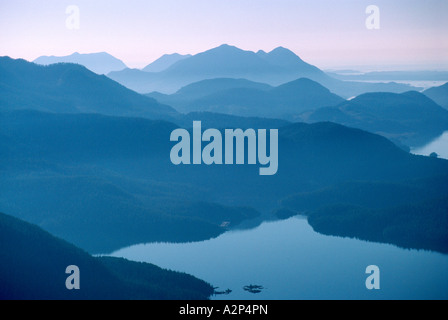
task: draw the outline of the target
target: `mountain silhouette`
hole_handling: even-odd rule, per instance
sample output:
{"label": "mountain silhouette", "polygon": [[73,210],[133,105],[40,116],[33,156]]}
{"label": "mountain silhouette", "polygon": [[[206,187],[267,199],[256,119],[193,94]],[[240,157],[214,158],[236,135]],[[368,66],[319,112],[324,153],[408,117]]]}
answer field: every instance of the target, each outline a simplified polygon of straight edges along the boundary
{"label": "mountain silhouette", "polygon": [[244,79],[218,78],[214,79],[200,81],[186,86],[175,93],[184,99],[188,99],[188,100],[207,96],[211,94],[230,89],[241,88],[247,88],[267,91],[273,87],[263,83],[255,82]]}
{"label": "mountain silhouette", "polygon": [[48,66],[42,66],[22,60],[15,60],[8,57],[0,57],[0,72],[1,76],[0,85],[0,110],[30,109],[60,113],[99,113],[108,115],[144,117],[149,118],[164,118],[177,114],[172,108],[160,104],[153,99],[143,96],[124,87],[105,76],[98,75],[90,71],[81,65],[61,63]]}
{"label": "mountain silhouette", "polygon": [[424,94],[446,109],[448,109],[448,82],[443,85],[438,87],[429,88],[422,93]]}
{"label": "mountain silhouette", "polygon": [[297,80],[284,84],[275,88],[271,91],[275,101],[279,102],[277,108],[281,109],[285,107],[285,113],[296,114],[298,110],[303,110],[316,109],[320,106],[329,106],[337,104],[345,100],[343,99],[318,83],[306,78],[302,78]]}
{"label": "mountain silhouette", "polygon": [[153,98],[162,103],[175,107],[178,111],[187,112],[189,110],[193,110],[196,108],[187,108],[187,106],[194,103],[197,99],[206,97],[208,96],[222,91],[239,88],[243,88],[256,89],[266,91],[273,88],[267,84],[250,81],[245,79],[217,78],[216,79],[204,80],[190,84],[178,90],[175,94],[169,95],[158,92],[147,93],[146,96]]}
{"label": "mountain silhouette", "polygon": [[[0,212],[0,254],[2,261],[0,268],[0,300],[80,300],[91,299],[95,300],[116,299],[122,300],[139,299],[152,300],[165,299],[207,299],[213,292],[213,288],[203,281],[185,274],[164,270],[152,264],[131,262],[124,259],[100,257],[93,257],[82,250],[61,239],[55,237],[36,226],[4,214]],[[78,266],[80,273],[80,290],[66,290],[66,280],[69,275],[65,273],[67,267],[73,265]]]}
{"label": "mountain silhouette", "polygon": [[[139,92],[146,93],[153,91],[165,92],[174,92],[191,83],[207,79],[220,78],[242,78],[255,81],[278,85],[285,82],[285,78],[293,80],[300,76],[295,76],[291,79],[291,74],[299,74],[304,77],[314,74],[325,77],[324,73],[317,68],[306,63],[287,49],[279,48],[269,53],[262,54],[244,50],[228,45],[222,45],[177,62],[162,73],[148,73],[144,74],[140,71],[127,69],[120,72],[111,72],[109,77]],[[280,61],[282,55],[288,55],[288,60]]]}
{"label": "mountain silhouette", "polygon": [[225,44],[213,49],[200,53],[178,63],[170,68],[167,73],[171,75],[179,75],[187,73],[194,73],[198,76],[213,77],[217,74],[221,74],[221,77],[234,77],[235,74],[245,75],[258,72],[266,68],[274,70],[274,65],[268,63],[253,52],[242,50],[236,47]]}
{"label": "mountain silhouette", "polygon": [[221,113],[242,116],[252,116],[278,118],[289,120],[294,116],[308,110],[314,110],[321,107],[337,105],[345,100],[332,93],[318,83],[305,78],[301,78],[274,88],[266,85],[245,80],[218,79],[206,80],[186,86],[173,95],[163,95],[158,93],[148,94],[161,102],[173,106],[177,111],[185,113],[203,111]]}
{"label": "mountain silhouette", "polygon": [[277,66],[294,70],[298,71],[302,73],[304,77],[315,74],[321,74],[322,72],[320,69],[305,62],[299,57],[289,49],[282,47],[277,47],[277,48],[268,53],[267,53],[262,50],[258,51],[257,55],[271,64]]}
{"label": "mountain silhouette", "polygon": [[224,78],[246,79],[252,81],[265,83],[272,86],[276,86],[302,78],[308,78],[319,83],[335,93],[345,98],[349,98],[367,92],[383,91],[388,92],[405,92],[413,89],[412,86],[394,83],[378,83],[346,82],[331,77],[316,67],[305,62],[293,52],[285,48],[279,47],[268,53],[261,51],[256,52],[242,50],[234,46],[222,45],[179,61],[164,71],[158,72],[146,72],[135,69],[127,69],[117,72],[108,73],[109,77],[131,89],[141,93],[148,93],[156,91],[166,94],[174,93],[183,87],[192,83],[207,79]]}
{"label": "mountain silhouette", "polygon": [[337,106],[318,109],[311,114],[305,114],[302,118],[311,122],[330,121],[365,130],[383,135],[411,147],[424,144],[438,136],[448,129],[448,111],[444,109],[423,94],[413,91],[401,94],[385,93],[370,93],[362,95],[352,100],[344,102]]}
{"label": "mountain silhouette", "polygon": [[182,55],[175,53],[173,54],[166,54],[161,57],[153,62],[142,69],[142,71],[149,72],[159,72],[163,71],[167,69],[177,62],[185,59],[191,57],[191,55]]}
{"label": "mountain silhouette", "polygon": [[71,55],[59,57],[53,56],[42,56],[32,61],[37,64],[44,65],[48,65],[58,63],[72,63],[79,64],[84,66],[88,69],[98,74],[107,74],[114,71],[119,71],[128,67],[120,60],[105,52],[98,53],[82,54],[76,52]]}

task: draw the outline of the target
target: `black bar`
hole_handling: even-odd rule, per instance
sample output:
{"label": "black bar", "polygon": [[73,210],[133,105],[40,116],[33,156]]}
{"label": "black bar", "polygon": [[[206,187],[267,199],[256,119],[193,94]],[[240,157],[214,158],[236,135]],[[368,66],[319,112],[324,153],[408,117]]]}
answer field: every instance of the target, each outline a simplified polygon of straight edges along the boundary
{"label": "black bar", "polygon": [[[96,303],[102,304],[94,307],[85,304],[81,301],[74,304],[70,301],[68,306],[62,305],[61,309],[70,314],[70,316],[84,318],[97,312],[103,317],[110,314],[117,316],[118,312],[126,314],[126,319],[133,318],[172,320],[173,319],[282,319],[310,319],[315,317],[319,318],[323,316],[334,318],[338,317],[358,319],[368,315],[380,315],[396,313],[403,319],[407,314],[411,315],[427,310],[427,301],[316,301],[312,300],[308,301],[248,301],[239,300],[237,301],[133,301],[129,303],[102,301]],[[46,302],[40,301],[36,303],[32,302],[32,309],[34,313],[48,314],[51,309]],[[431,301],[432,314],[437,313],[438,308],[442,313],[447,307],[446,301]],[[5,313],[10,306],[11,311],[23,310],[18,306],[19,302],[8,302],[2,301],[2,309]],[[188,314],[181,314],[188,307]],[[194,315],[190,312],[195,309]],[[55,314],[59,314],[54,308]]]}

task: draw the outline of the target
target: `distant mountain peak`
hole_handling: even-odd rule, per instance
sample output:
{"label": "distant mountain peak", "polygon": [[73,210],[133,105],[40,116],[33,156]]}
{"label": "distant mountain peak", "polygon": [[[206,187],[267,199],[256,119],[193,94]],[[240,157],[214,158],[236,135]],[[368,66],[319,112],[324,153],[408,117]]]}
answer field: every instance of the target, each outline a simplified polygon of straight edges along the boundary
{"label": "distant mountain peak", "polygon": [[215,48],[213,48],[205,52],[217,52],[215,51],[224,52],[243,52],[245,51],[235,46],[227,44],[223,44]]}
{"label": "distant mountain peak", "polygon": [[271,51],[271,53],[274,52],[292,52],[292,51],[282,46],[279,46],[277,47]]}
{"label": "distant mountain peak", "polygon": [[191,57],[191,55],[190,54],[184,55],[182,55],[178,53],[174,53],[172,54],[165,54],[142,69],[142,71],[147,72],[161,72],[169,68],[173,65],[180,61]]}
{"label": "distant mountain peak", "polygon": [[74,63],[79,64],[84,66],[88,69],[98,74],[107,74],[113,71],[120,71],[128,67],[120,60],[111,55],[106,52],[91,53],[87,54],[83,54],[78,52],[75,52],[70,55],[66,56],[42,56],[32,61],[37,64],[44,65],[48,65],[58,63]]}
{"label": "distant mountain peak", "polygon": [[161,57],[177,57],[182,56],[181,54],[177,53],[173,53],[171,54],[165,54]]}
{"label": "distant mountain peak", "polygon": [[304,63],[303,61],[297,54],[290,50],[281,46],[276,48],[267,54],[269,57],[279,59],[289,59],[289,61],[294,61]]}
{"label": "distant mountain peak", "polygon": [[233,48],[240,49],[235,46],[227,44],[223,44],[217,47],[218,48]]}
{"label": "distant mountain peak", "polygon": [[428,105],[436,105],[437,103],[423,93],[413,90],[400,94],[402,95],[412,99],[417,102],[417,101]]}
{"label": "distant mountain peak", "polygon": [[309,94],[311,94],[311,90],[313,91],[318,90],[319,93],[326,92],[330,92],[330,90],[319,83],[308,78],[301,78],[294,80],[281,85],[275,88],[275,90],[282,90],[286,89],[289,90],[294,88],[302,90],[310,90]]}
{"label": "distant mountain peak", "polygon": [[178,61],[165,70],[155,73],[153,72],[143,72],[139,74],[131,74],[127,71],[110,73],[109,77],[141,93],[156,91],[166,93],[174,93],[186,85],[206,79],[223,78],[242,78],[257,82],[262,82],[275,86],[302,77],[320,80],[329,78],[320,69],[305,62],[290,50],[283,47],[279,47],[268,53],[262,50],[257,52],[241,49],[235,46],[227,44],[223,44],[209,50],[195,54],[187,59]]}

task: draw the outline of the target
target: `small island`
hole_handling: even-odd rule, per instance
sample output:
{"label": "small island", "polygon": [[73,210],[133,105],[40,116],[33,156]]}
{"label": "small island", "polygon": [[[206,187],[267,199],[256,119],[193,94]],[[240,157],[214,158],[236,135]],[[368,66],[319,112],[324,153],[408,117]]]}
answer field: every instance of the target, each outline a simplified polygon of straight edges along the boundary
{"label": "small island", "polygon": [[224,291],[218,291],[219,287],[214,287],[214,293],[212,294],[217,295],[228,295],[233,292],[232,291],[231,289],[228,289]]}
{"label": "small island", "polygon": [[242,288],[246,291],[255,294],[261,293],[265,288],[262,286],[258,285],[254,285],[250,284],[252,285],[245,286]]}

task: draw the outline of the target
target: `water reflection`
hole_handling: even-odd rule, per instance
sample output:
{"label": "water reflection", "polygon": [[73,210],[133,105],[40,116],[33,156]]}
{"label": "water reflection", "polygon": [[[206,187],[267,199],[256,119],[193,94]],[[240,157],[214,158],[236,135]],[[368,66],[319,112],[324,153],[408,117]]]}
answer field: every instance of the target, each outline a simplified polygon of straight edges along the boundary
{"label": "water reflection", "polygon": [[[217,295],[212,299],[268,299],[400,299],[448,299],[448,256],[431,252],[401,249],[394,246],[320,235],[312,230],[305,219],[295,217],[288,220],[265,223],[252,230],[228,232],[215,239],[198,243],[178,244],[155,244],[137,245],[117,251],[112,255],[133,260],[153,263],[162,267],[195,275],[220,288],[229,288],[228,295]],[[365,270],[368,265],[377,265],[381,270],[381,291],[367,291],[365,284],[366,277]],[[247,284],[252,284],[269,289],[263,290]],[[258,294],[254,294],[244,288],[255,289]]]}

